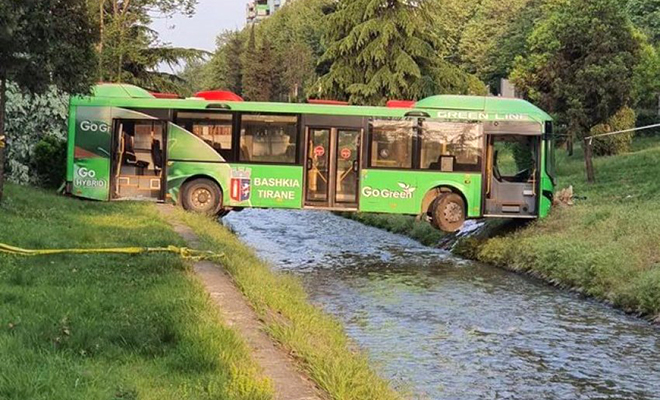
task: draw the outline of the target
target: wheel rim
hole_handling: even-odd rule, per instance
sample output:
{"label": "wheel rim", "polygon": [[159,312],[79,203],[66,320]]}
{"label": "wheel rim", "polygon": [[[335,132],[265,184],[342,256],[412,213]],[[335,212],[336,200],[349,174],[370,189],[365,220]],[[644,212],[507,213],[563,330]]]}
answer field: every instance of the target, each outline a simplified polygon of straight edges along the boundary
{"label": "wheel rim", "polygon": [[193,191],[191,195],[191,201],[193,205],[196,209],[205,209],[209,208],[212,204],[211,204],[213,197],[211,191],[206,188],[198,188]]}
{"label": "wheel rim", "polygon": [[457,203],[451,202],[446,205],[443,213],[445,220],[451,223],[456,223],[460,222],[463,218],[463,211],[461,206]]}

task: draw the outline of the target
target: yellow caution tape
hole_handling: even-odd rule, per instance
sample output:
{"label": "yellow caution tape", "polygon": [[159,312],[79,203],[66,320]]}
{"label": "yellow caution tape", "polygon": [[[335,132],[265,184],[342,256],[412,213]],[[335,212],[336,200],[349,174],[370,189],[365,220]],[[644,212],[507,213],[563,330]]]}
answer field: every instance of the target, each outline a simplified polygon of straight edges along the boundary
{"label": "yellow caution tape", "polygon": [[123,254],[134,255],[150,253],[170,253],[179,255],[183,258],[195,261],[206,260],[215,260],[226,257],[225,255],[207,251],[194,250],[189,248],[172,246],[155,248],[145,247],[109,248],[103,249],[55,249],[33,250],[25,249],[0,243],[0,253],[22,256],[37,256],[67,254]]}

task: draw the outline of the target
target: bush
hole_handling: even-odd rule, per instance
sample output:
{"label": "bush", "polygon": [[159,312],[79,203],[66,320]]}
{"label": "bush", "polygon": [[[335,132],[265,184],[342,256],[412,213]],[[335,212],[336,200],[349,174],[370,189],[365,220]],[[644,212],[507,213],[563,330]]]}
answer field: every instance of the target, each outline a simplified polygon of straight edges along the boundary
{"label": "bush", "polygon": [[34,150],[33,168],[43,186],[51,188],[56,188],[65,180],[66,174],[67,142],[53,135],[48,135],[36,144]]}
{"label": "bush", "polygon": [[[657,109],[643,109],[637,111],[637,122],[636,126],[639,127],[647,126],[651,125],[660,124],[660,117]],[[660,128],[653,129],[645,130],[639,132],[640,135],[649,136],[655,135],[660,136]]]}
{"label": "bush", "polygon": [[[601,138],[594,139],[593,144],[593,151],[595,156],[607,156],[625,153],[630,151],[634,132],[630,132]],[[623,130],[634,128],[636,121],[636,115],[634,110],[626,106],[621,109],[604,124],[597,125],[591,129],[590,136],[598,135]]]}
{"label": "bush", "polygon": [[9,181],[21,184],[41,184],[39,175],[34,167],[35,147],[44,137],[51,136],[64,140],[67,136],[68,96],[53,89],[41,95],[34,95],[21,90],[15,85],[10,83],[8,87],[6,124],[7,144],[7,155],[6,173]]}

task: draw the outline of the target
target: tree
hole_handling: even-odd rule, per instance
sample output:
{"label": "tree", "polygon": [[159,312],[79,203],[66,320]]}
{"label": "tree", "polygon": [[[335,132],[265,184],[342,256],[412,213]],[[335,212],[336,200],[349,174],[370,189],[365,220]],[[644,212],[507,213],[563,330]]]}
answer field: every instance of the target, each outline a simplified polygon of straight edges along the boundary
{"label": "tree", "polygon": [[182,92],[185,81],[175,74],[158,71],[158,67],[163,64],[169,65],[172,70],[183,62],[193,62],[205,56],[206,52],[194,49],[172,47],[160,42],[157,33],[149,27],[154,14],[166,17],[176,12],[192,15],[197,0],[96,0],[98,8],[98,20],[101,36],[98,46],[100,56],[98,71],[100,81],[131,83],[154,90]]}
{"label": "tree", "polygon": [[243,62],[243,77],[242,81],[243,89],[243,93],[246,99],[253,101],[269,101],[273,99],[277,93],[279,76],[277,68],[277,64],[272,44],[267,37],[263,37],[259,45],[256,40],[255,28],[252,25]]}
{"label": "tree", "polygon": [[259,49],[257,48],[255,28],[253,24],[250,29],[250,36],[245,48],[244,57],[242,61],[243,68],[242,85],[242,93],[245,98],[249,100],[255,100],[261,98],[261,89],[260,87],[261,71],[259,67]]}
{"label": "tree", "polygon": [[235,31],[225,31],[218,36],[217,41],[217,49],[210,61],[208,65],[208,81],[205,83],[206,89],[225,89],[233,92],[237,94],[242,94],[243,90],[242,86],[243,74],[242,62],[245,45],[241,32]]}
{"label": "tree", "polygon": [[557,117],[559,125],[566,127],[572,139],[584,136],[593,126],[605,122],[624,106],[631,103],[633,72],[639,61],[641,38],[636,32],[628,16],[617,0],[574,0],[559,2],[548,17],[537,24],[528,40],[529,54],[517,60],[512,75],[513,81],[526,96]]}
{"label": "tree", "polygon": [[340,0],[335,11],[327,19],[325,40],[327,50],[319,62],[331,64],[329,71],[319,79],[320,95],[338,99],[345,99],[355,104],[382,104],[391,98],[416,99],[433,94],[452,92],[457,88],[472,86],[470,77],[442,58],[444,53],[443,44],[437,34],[435,24],[438,1],[378,0]]}
{"label": "tree", "polygon": [[660,45],[660,0],[628,0],[628,4],[627,8],[633,23],[643,31],[654,45]]}
{"label": "tree", "polygon": [[[521,21],[520,14],[529,9],[525,8],[531,0],[511,0],[507,1],[495,0],[483,0],[476,9],[475,15],[465,26],[458,47],[461,64],[466,71],[476,74],[481,79],[492,84],[496,77],[495,68],[496,64],[492,64],[491,56],[500,52],[498,42],[516,20]],[[530,17],[526,15],[522,18]]]}
{"label": "tree", "polygon": [[320,78],[321,95],[339,99],[346,99],[355,104],[381,104],[390,98],[418,98],[421,94],[429,91],[429,80],[424,78],[431,75],[429,71],[434,65],[434,56],[440,42],[432,30],[431,9],[424,3],[410,2],[403,0],[340,0],[335,11],[328,18],[327,30],[325,39],[328,47],[321,60],[332,60],[332,65],[329,72]]}
{"label": "tree", "polygon": [[551,14],[552,0],[529,0],[526,4],[504,28],[495,39],[494,45],[490,47],[485,55],[484,63],[489,66],[482,79],[491,84],[496,84],[503,78],[509,78],[517,58],[526,56],[529,50],[528,45],[528,39],[537,25],[548,15]]}
{"label": "tree", "polygon": [[[91,22],[85,0],[0,0],[0,139],[5,137],[5,117],[8,81],[14,82],[22,88],[35,93],[42,93],[52,86],[71,93],[86,93],[95,79],[96,53],[94,47],[99,34]],[[3,196],[4,170],[4,146],[0,145],[0,202]]]}

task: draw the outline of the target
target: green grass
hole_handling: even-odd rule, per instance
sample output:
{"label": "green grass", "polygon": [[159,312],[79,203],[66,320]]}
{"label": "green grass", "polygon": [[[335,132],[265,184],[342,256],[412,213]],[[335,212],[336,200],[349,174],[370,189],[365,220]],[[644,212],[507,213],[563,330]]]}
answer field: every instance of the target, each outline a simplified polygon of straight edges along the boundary
{"label": "green grass", "polygon": [[446,234],[434,228],[427,221],[419,221],[414,217],[405,215],[385,214],[359,213],[351,213],[346,212],[338,214],[343,217],[354,220],[370,226],[376,227],[394,233],[408,236],[427,246],[437,246],[440,241],[446,236]]}
{"label": "green grass", "polygon": [[632,153],[595,159],[596,183],[591,185],[586,183],[583,157],[580,149],[570,158],[562,151],[558,160],[560,189],[573,184],[576,195],[587,199],[577,201],[574,207],[554,209],[550,217],[504,237],[493,238],[479,244],[473,252],[479,260],[514,270],[528,272],[554,283],[575,289],[611,303],[628,311],[639,313],[660,321],[660,178],[660,138],[647,137],[635,140]]}
{"label": "green grass", "polygon": [[223,252],[227,255],[225,267],[266,325],[267,332],[293,355],[303,366],[310,377],[334,399],[353,400],[384,400],[401,398],[389,386],[387,382],[378,377],[370,368],[367,358],[357,351],[352,351],[352,346],[339,323],[310,304],[300,282],[294,277],[275,273],[250,250],[241,244],[239,239],[213,220],[179,211],[179,217],[189,225],[199,236],[205,249]]}
{"label": "green grass", "polygon": [[[75,255],[28,258],[0,255],[0,399],[158,399],[269,399],[273,397],[270,383],[259,377],[246,346],[236,334],[222,324],[207,294],[182,260],[174,255],[123,256],[119,255]],[[182,241],[148,204],[105,204],[79,201],[60,197],[38,190],[8,185],[5,201],[0,207],[0,242],[30,248],[144,246],[183,245]]]}

